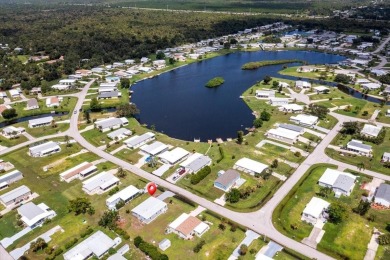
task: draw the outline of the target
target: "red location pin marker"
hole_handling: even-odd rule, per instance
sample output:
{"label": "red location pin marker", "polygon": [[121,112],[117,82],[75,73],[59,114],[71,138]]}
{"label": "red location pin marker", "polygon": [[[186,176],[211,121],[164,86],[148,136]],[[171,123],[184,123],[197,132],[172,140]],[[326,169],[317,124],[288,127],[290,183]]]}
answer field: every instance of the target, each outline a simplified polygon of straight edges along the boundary
{"label": "red location pin marker", "polygon": [[148,184],[146,188],[147,188],[148,193],[149,193],[152,197],[155,192],[156,192],[157,188],[155,183],[152,182]]}

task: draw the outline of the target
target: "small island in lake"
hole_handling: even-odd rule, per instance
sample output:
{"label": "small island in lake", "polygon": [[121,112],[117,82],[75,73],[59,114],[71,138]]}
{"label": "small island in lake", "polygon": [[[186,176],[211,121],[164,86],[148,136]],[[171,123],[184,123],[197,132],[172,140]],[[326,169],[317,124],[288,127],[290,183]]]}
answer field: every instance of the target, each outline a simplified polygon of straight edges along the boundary
{"label": "small island in lake", "polygon": [[223,84],[225,80],[221,77],[216,77],[212,79],[207,82],[205,86],[209,88],[212,88],[217,87]]}
{"label": "small island in lake", "polygon": [[264,60],[266,61],[251,62],[244,64],[241,68],[241,69],[246,70],[252,70],[257,69],[261,67],[273,65],[283,64],[288,63],[290,63],[303,62],[299,60]]}

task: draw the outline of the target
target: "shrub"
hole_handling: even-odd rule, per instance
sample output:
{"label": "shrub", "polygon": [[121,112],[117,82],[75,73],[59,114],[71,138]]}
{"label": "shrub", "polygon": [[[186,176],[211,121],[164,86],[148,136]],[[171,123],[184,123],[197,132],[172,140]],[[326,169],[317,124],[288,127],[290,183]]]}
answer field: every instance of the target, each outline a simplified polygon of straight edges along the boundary
{"label": "shrub", "polygon": [[77,238],[73,238],[72,240],[66,243],[65,243],[64,247],[66,248],[64,249],[68,249],[70,248],[78,242],[78,239]]}
{"label": "shrub", "polygon": [[138,236],[134,238],[134,245],[138,248],[141,243],[144,242],[142,238],[139,236]]}
{"label": "shrub", "polygon": [[389,245],[390,243],[390,234],[382,234],[384,235],[380,235],[378,238],[378,243],[381,245]]}
{"label": "shrub", "polygon": [[116,188],[111,189],[108,194],[111,196],[112,195],[118,192],[119,191],[119,187],[114,187]]}
{"label": "shrub", "polygon": [[264,110],[265,111],[262,111],[260,115],[260,119],[263,121],[269,121],[271,117],[271,114]]}
{"label": "shrub", "polygon": [[193,251],[196,253],[198,253],[202,248],[205,244],[205,242],[206,241],[202,240],[194,247]]}
{"label": "shrub", "polygon": [[57,256],[62,254],[63,252],[62,248],[57,248],[54,252],[54,256]]}
{"label": "shrub", "polygon": [[125,204],[126,203],[122,200],[120,200],[115,206],[117,210],[118,210],[124,206]]}
{"label": "shrub", "polygon": [[225,157],[223,148],[220,146],[219,147],[220,157],[216,162],[218,163],[224,159],[224,157]]}
{"label": "shrub", "polygon": [[246,254],[248,250],[248,249],[247,245],[243,244],[240,246],[239,253],[241,255],[246,255]]}
{"label": "shrub", "polygon": [[80,233],[81,238],[83,238],[93,233],[94,230],[90,227],[89,226],[86,230]]}
{"label": "shrub", "polygon": [[263,120],[260,118],[258,118],[254,120],[253,123],[254,127],[256,128],[260,128],[263,124]]}
{"label": "shrub", "polygon": [[163,254],[160,253],[155,246],[144,241],[141,237],[137,236],[134,240],[134,245],[138,248],[153,260],[167,260],[169,259],[167,255]]}
{"label": "shrub", "polygon": [[211,168],[208,166],[206,166],[195,174],[192,175],[190,180],[193,185],[197,184],[202,180],[208,175],[211,173]]}

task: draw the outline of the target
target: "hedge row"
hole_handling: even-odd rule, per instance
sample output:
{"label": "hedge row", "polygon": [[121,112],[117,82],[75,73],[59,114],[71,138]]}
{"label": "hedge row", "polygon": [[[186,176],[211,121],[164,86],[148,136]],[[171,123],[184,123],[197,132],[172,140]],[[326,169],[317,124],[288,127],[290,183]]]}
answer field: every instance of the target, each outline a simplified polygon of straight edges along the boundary
{"label": "hedge row", "polygon": [[169,259],[167,255],[163,254],[160,253],[157,249],[157,247],[151,244],[146,242],[139,236],[137,236],[134,240],[134,245],[138,248],[153,260],[167,260]]}
{"label": "hedge row", "polygon": [[211,168],[208,166],[205,167],[195,174],[194,173],[191,177],[191,184],[197,184],[202,180],[208,175],[211,173]]}
{"label": "hedge row", "polygon": [[216,162],[218,163],[222,161],[225,157],[223,148],[220,146],[219,147],[220,157]]}

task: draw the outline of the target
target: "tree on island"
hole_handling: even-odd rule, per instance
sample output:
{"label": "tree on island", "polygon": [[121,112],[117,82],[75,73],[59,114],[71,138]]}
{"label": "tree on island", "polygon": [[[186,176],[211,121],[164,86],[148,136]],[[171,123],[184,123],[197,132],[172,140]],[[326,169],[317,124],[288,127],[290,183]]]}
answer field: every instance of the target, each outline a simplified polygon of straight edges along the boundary
{"label": "tree on island", "polygon": [[212,79],[207,82],[205,86],[209,88],[212,88],[217,87],[223,84],[226,81],[221,77],[216,77]]}

